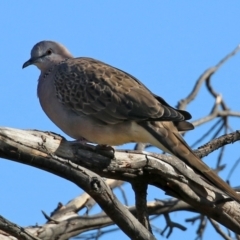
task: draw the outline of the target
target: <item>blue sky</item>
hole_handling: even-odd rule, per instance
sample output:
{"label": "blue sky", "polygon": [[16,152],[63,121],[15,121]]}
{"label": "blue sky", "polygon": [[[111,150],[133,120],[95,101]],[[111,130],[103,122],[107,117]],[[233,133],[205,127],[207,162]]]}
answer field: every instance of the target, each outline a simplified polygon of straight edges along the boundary
{"label": "blue sky", "polygon": [[[0,1],[1,58],[0,89],[1,126],[25,129],[36,129],[56,132],[64,135],[45,115],[41,109],[36,94],[36,89],[39,72],[37,68],[32,67],[22,70],[21,66],[30,56],[30,50],[35,43],[42,40],[54,40],[63,43],[71,52],[76,57],[82,56],[93,57],[131,73],[145,84],[155,93],[166,99],[169,104],[175,106],[177,101],[185,97],[192,88],[196,80],[202,72],[216,63],[240,43],[240,19],[239,14],[240,2],[235,0],[230,3],[223,1],[145,1],[112,1],[108,0],[102,1],[83,0],[79,1],[10,1]],[[32,225],[36,223],[42,224],[45,220],[41,214],[41,210],[50,213],[56,206],[59,201],[64,203],[83,192],[78,187],[58,177],[46,172],[6,160],[0,159],[0,177],[1,183],[0,196],[0,214],[12,221],[23,226]],[[240,54],[232,58],[213,76],[212,83],[216,90],[223,95],[226,102],[232,110],[240,111],[239,103],[240,75]],[[188,108],[195,120],[209,112],[213,100],[203,87],[196,102],[190,104]],[[193,216],[188,213],[174,213],[170,217],[188,227],[187,233],[176,229],[170,239],[178,239],[182,237],[193,240],[198,226],[183,222],[187,216]],[[223,161],[229,165],[221,175],[225,179],[234,161],[239,157],[238,143],[228,147]],[[161,190],[151,188],[148,197],[150,201],[156,198],[166,198]],[[186,135],[187,142],[192,143],[205,129],[200,128]],[[237,177],[240,167],[238,167],[232,177],[231,182],[233,186],[240,185]],[[216,154],[212,154],[204,160],[208,165],[214,166]],[[234,130],[239,129],[239,119],[232,119],[230,123]],[[128,186],[127,192],[133,204],[132,189]],[[164,229],[165,223],[162,217],[157,226]],[[205,237],[215,232],[209,226]],[[112,235],[106,235],[101,239],[111,239]],[[117,237],[128,238],[119,233],[115,233]],[[160,235],[156,235],[157,239],[162,239]]]}

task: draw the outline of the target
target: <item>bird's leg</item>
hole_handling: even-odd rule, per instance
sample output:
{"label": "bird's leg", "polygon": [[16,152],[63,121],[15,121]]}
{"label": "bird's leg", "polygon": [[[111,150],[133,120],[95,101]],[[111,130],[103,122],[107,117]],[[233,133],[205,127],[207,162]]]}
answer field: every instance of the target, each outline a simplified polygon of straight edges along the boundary
{"label": "bird's leg", "polygon": [[88,143],[90,143],[88,140],[83,137],[81,137],[73,141],[73,143],[79,143],[85,145]]}

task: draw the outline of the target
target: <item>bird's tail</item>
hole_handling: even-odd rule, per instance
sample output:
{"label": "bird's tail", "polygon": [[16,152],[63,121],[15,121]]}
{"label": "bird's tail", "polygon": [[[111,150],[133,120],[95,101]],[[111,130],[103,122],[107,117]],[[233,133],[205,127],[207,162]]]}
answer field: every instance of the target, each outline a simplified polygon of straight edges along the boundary
{"label": "bird's tail", "polygon": [[150,143],[174,155],[198,172],[199,172],[209,181],[216,187],[223,191],[230,197],[240,203],[240,196],[224,181],[213,171],[199,158],[195,155],[191,149],[178,132],[176,128],[172,122],[147,122],[139,124],[143,127],[157,140]]}

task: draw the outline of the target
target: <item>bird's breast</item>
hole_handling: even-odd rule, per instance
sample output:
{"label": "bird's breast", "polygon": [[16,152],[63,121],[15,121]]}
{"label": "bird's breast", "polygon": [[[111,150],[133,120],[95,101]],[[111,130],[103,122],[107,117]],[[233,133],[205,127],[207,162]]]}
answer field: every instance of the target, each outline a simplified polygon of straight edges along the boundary
{"label": "bird's breast", "polygon": [[51,78],[45,77],[47,78],[40,78],[38,85],[38,95],[41,106],[44,111],[49,118],[53,122],[64,132],[72,138],[77,139],[84,138],[91,142],[99,144],[114,145],[119,145],[130,142],[152,142],[148,140],[150,137],[148,132],[134,121],[125,121],[115,124],[105,124],[97,120],[93,115],[89,114],[88,115],[81,113],[77,114],[69,108],[62,104],[57,98],[55,89],[54,82]]}
{"label": "bird's breast", "polygon": [[54,81],[50,78],[40,78],[38,84],[38,95],[41,106],[43,110],[52,122],[56,124],[60,129],[72,138],[77,139],[84,138],[91,142],[99,144],[118,145],[128,142],[133,141],[127,132],[129,123],[114,125],[104,124],[93,118],[93,116],[79,113],[77,114],[69,108],[68,108],[59,101],[56,95],[56,89],[55,91]]}

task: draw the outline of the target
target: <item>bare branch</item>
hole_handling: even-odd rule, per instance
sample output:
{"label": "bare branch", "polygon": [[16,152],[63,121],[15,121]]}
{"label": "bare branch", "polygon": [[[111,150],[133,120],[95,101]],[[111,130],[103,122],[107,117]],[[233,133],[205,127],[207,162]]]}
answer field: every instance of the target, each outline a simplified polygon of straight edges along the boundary
{"label": "bare branch", "polygon": [[[203,83],[209,79],[223,64],[233,56],[238,53],[240,49],[240,45],[238,45],[235,49],[222,59],[217,65],[206,70],[199,78],[196,83],[191,92],[186,98],[179,101],[177,107],[178,109],[182,109],[182,110],[186,109],[187,104],[194,100],[198,93]],[[213,94],[213,91],[212,92]]]}
{"label": "bare branch", "polygon": [[197,230],[197,239],[202,239],[204,231],[205,231],[207,223],[207,219],[204,215],[200,215],[200,221],[199,226]]}
{"label": "bare branch", "polygon": [[167,225],[166,226],[163,230],[161,234],[162,235],[164,235],[165,231],[169,228],[169,230],[166,236],[166,238],[170,238],[169,237],[172,233],[173,232],[173,228],[178,228],[182,230],[182,231],[186,231],[187,228],[182,225],[172,221],[170,218],[169,214],[167,213],[164,214],[164,215],[166,222]]}
{"label": "bare branch", "polygon": [[[129,235],[141,236],[146,239],[150,239],[150,233],[144,230],[134,217],[119,203],[106,184],[100,177],[83,167],[86,167],[105,177],[114,178],[130,182],[136,180],[141,176],[146,176],[147,183],[163,189],[169,194],[173,195],[187,202],[196,209],[203,214],[213,218],[235,232],[240,233],[240,211],[239,204],[234,201],[229,201],[221,191],[210,185],[206,182],[187,166],[183,162],[172,156],[161,155],[131,151],[116,151],[114,155],[108,152],[100,154],[96,151],[95,147],[90,145],[84,145],[68,142],[59,136],[53,134],[36,131],[27,131],[5,128],[0,129],[0,156],[43,169],[69,180],[73,182],[82,188],[92,196],[109,216]],[[227,142],[233,142],[240,138],[237,131],[235,134],[226,135]],[[202,149],[201,155],[207,152],[207,147]],[[115,205],[116,212],[113,211],[112,204]],[[141,229],[142,232],[135,233]],[[216,206],[215,202],[219,202]]]}
{"label": "bare branch", "polygon": [[6,219],[1,216],[0,217],[0,229],[3,231],[8,232],[6,233],[10,234],[20,240],[40,240],[40,239],[34,236],[25,229],[13,223]]}
{"label": "bare branch", "polygon": [[137,218],[142,225],[146,227],[145,228],[151,232],[152,232],[151,226],[150,226],[147,208],[147,189],[148,185],[147,182],[142,179],[139,178],[138,181],[133,181],[132,183],[132,187],[135,193],[135,202],[137,213]]}
{"label": "bare branch", "polygon": [[210,153],[228,144],[233,143],[240,140],[240,131],[238,131],[228,134],[226,134],[209,142],[210,143],[205,144],[199,148],[198,152],[194,152],[201,158],[208,155]]}
{"label": "bare branch", "polygon": [[208,115],[197,120],[193,121],[192,120],[192,124],[196,127],[197,126],[199,126],[205,123],[209,122],[218,117],[224,117],[228,116],[235,117],[240,117],[240,112],[236,112],[227,110],[225,111],[215,111]]}
{"label": "bare branch", "polygon": [[232,240],[232,238],[226,235],[221,229],[218,223],[212,219],[210,217],[209,220],[212,225],[216,231],[218,233],[224,238],[222,239],[228,240]]}
{"label": "bare branch", "polygon": [[238,158],[238,159],[233,166],[230,171],[227,177],[227,180],[229,180],[234,170],[235,170],[237,166],[240,162],[240,158]]}

